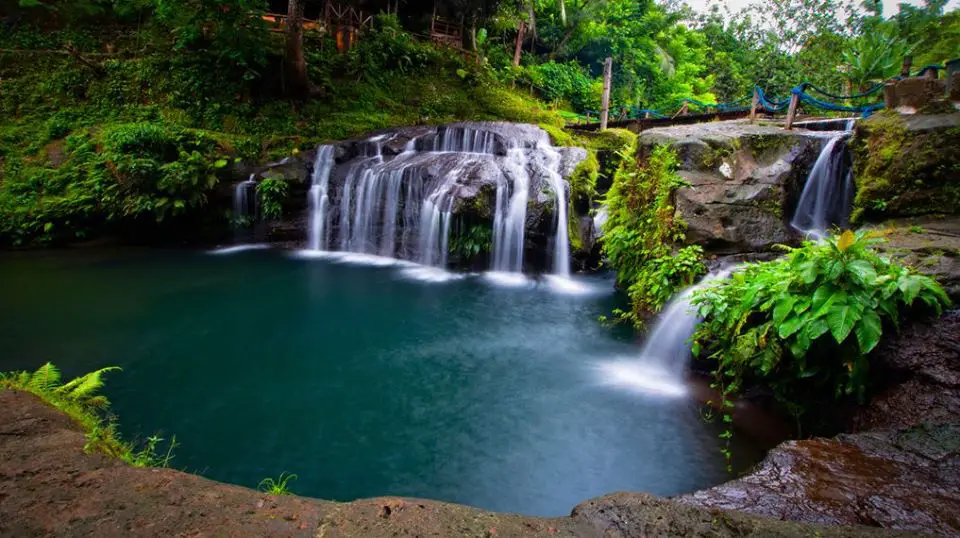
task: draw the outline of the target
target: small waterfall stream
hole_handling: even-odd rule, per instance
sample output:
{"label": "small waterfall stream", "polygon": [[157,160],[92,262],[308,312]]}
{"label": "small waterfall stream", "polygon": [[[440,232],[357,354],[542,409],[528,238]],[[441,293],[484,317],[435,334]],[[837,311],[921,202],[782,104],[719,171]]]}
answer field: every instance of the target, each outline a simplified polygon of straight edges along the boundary
{"label": "small waterfall stream", "polygon": [[809,175],[790,223],[793,228],[811,237],[821,238],[831,227],[847,228],[849,224],[849,218],[855,194],[855,188],[847,143],[853,127],[853,120],[848,120],[845,125],[845,130],[831,137],[824,145]]}
{"label": "small waterfall stream", "polygon": [[657,317],[645,340],[638,359],[621,360],[602,364],[601,368],[610,383],[649,392],[673,396],[682,395],[687,392],[683,384],[683,377],[691,358],[690,340],[700,319],[695,312],[691,300],[693,293],[715,280],[728,277],[735,268],[726,268],[708,273],[698,283],[683,290],[674,297]]}
{"label": "small waterfall stream", "polygon": [[251,174],[248,180],[242,181],[236,184],[234,188],[233,201],[233,216],[239,222],[240,219],[247,217],[256,217],[258,209],[258,205],[256,195],[256,182],[254,179],[255,175]]}

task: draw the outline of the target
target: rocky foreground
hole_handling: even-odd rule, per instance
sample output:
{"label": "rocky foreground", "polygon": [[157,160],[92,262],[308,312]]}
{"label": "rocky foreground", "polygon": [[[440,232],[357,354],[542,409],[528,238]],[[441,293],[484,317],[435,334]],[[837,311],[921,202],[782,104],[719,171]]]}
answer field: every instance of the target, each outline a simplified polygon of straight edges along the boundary
{"label": "rocky foreground", "polygon": [[100,454],[83,454],[84,436],[66,416],[51,408],[32,395],[7,391],[0,394],[0,536],[365,536],[620,536],[906,536],[914,533],[858,526],[834,527],[782,521],[737,512],[686,505],[640,493],[619,493],[591,500],[574,508],[570,517],[548,519],[495,513],[457,505],[416,499],[380,498],[340,503],[297,497],[276,497],[169,469],[137,469]]}

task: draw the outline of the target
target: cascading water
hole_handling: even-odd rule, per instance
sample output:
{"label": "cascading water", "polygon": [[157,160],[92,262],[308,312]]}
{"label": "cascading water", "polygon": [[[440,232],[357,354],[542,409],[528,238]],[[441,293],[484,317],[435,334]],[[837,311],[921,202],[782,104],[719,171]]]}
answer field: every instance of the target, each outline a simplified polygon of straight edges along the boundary
{"label": "cascading water", "polygon": [[499,272],[522,272],[527,205],[529,197],[529,176],[526,170],[527,166],[526,154],[520,148],[512,148],[508,150],[504,168],[504,176],[497,184],[495,215],[493,227],[493,259],[492,270]]}
{"label": "cascading water", "polygon": [[555,212],[557,216],[556,234],[554,239],[553,252],[553,274],[563,277],[568,277],[570,273],[570,254],[568,230],[569,225],[567,215],[568,208],[567,203],[566,188],[567,184],[558,171],[560,159],[559,153],[551,147],[542,149],[549,164],[545,167],[548,173],[547,179],[556,197]]}
{"label": "cascading water", "polygon": [[847,144],[847,140],[853,127],[853,120],[847,120],[845,131],[830,138],[825,144],[808,177],[796,208],[791,224],[793,228],[813,237],[822,237],[833,225],[842,228],[847,227],[855,193],[855,189]]}
{"label": "cascading water", "polygon": [[233,215],[237,226],[241,226],[243,218],[254,217],[255,219],[258,210],[255,190],[256,186],[255,175],[251,174],[248,180],[237,183],[234,188],[233,203]]}
{"label": "cascading water", "polygon": [[639,359],[623,360],[606,363],[601,365],[609,382],[642,390],[670,395],[681,395],[685,393],[683,385],[683,376],[691,357],[689,340],[700,320],[690,302],[694,292],[704,287],[712,281],[728,277],[734,268],[728,268],[709,273],[698,283],[685,289],[674,297],[657,317],[655,322],[644,342]]}
{"label": "cascading water", "polygon": [[328,230],[327,216],[329,199],[328,192],[330,174],[334,165],[334,147],[327,145],[321,145],[317,149],[308,197],[310,216],[310,226],[308,232],[308,248],[312,250],[321,250],[326,243],[326,234]]}
{"label": "cascading water", "polygon": [[[353,142],[352,159],[340,166],[335,166],[332,146],[318,147],[309,194],[310,222],[308,246],[311,250],[349,252],[415,261],[424,265],[442,267],[447,266],[454,212],[464,199],[475,207],[492,204],[491,267],[494,271],[520,273],[523,267],[528,205],[534,192],[546,185],[557,193],[557,235],[554,241],[554,270],[561,275],[569,274],[569,246],[567,241],[566,184],[560,173],[561,155],[550,144],[546,133],[536,127],[489,123],[446,125],[434,130],[419,128],[414,136],[399,134],[379,135],[361,142]],[[401,149],[396,142],[403,141],[399,136],[408,136]],[[483,203],[482,196],[496,198]]]}

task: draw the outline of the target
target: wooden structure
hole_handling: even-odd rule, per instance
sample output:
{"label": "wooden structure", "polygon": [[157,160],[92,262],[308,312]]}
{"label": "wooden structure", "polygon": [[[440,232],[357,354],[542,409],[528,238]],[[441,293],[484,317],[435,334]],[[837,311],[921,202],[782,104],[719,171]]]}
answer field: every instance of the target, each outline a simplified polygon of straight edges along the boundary
{"label": "wooden structure", "polygon": [[[350,6],[344,6],[327,1],[320,20],[303,19],[303,30],[325,31],[331,34],[336,41],[338,51],[344,52],[350,49],[356,42],[360,32],[372,26],[373,16]],[[262,17],[270,26],[270,30],[276,32],[286,32],[287,15],[283,14],[269,13]]]}
{"label": "wooden structure", "polygon": [[[608,122],[607,128],[623,128],[638,133],[650,128],[700,123],[745,118],[749,116],[750,110],[719,111],[711,113],[695,114],[690,114],[673,117],[657,118],[646,117],[641,119],[636,119]],[[601,130],[601,123],[590,123],[591,119],[588,115],[584,124],[568,125],[568,128],[585,131],[596,131]]]}
{"label": "wooden structure", "polygon": [[612,81],[612,57],[607,57],[604,62],[603,81],[602,106],[600,124],[600,130],[604,130],[607,129],[609,114],[609,106]]}
{"label": "wooden structure", "polygon": [[436,16],[432,16],[429,39],[436,43],[461,49],[463,40],[463,30],[461,25],[452,21]]}
{"label": "wooden structure", "polygon": [[[269,13],[262,16],[263,20],[267,22],[269,26],[269,30],[275,32],[285,32],[286,28],[287,14],[282,14]],[[302,26],[304,30],[322,30],[322,25],[320,21],[308,19],[304,18]]]}
{"label": "wooden structure", "polygon": [[323,15],[324,25],[335,38],[338,51],[343,52],[347,51],[356,43],[359,33],[372,26],[373,16],[350,6],[339,5],[328,1],[325,5]]}

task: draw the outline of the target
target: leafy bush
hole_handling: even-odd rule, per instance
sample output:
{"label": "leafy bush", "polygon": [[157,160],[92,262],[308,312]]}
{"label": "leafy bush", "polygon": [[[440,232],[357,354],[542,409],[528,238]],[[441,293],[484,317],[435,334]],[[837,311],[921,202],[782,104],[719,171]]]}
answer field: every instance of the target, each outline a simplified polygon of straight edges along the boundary
{"label": "leafy bush", "polygon": [[602,89],[602,81],[599,86],[599,91],[595,80],[590,77],[577,62],[562,63],[550,62],[526,67],[526,74],[530,83],[536,87],[543,98],[550,102],[569,101],[577,111],[583,112],[600,109]]}
{"label": "leafy bush", "polygon": [[[631,312],[615,311],[621,319],[630,321],[638,326],[642,325],[644,317],[659,311],[671,296],[684,287],[691,285],[706,269],[700,261],[702,251],[697,247],[688,247],[675,252],[672,245],[684,239],[684,224],[676,219],[671,199],[675,189],[688,184],[675,172],[677,164],[675,154],[667,145],[657,146],[633,171],[629,165],[620,168],[606,197],[609,218],[604,225],[603,252],[617,271],[617,285],[627,290],[631,303]],[[633,163],[629,151],[621,156],[625,163]]]}
{"label": "leafy bush", "polygon": [[868,388],[869,356],[881,339],[885,328],[896,328],[903,316],[914,313],[922,307],[939,313],[950,301],[942,288],[933,280],[878,254],[873,245],[879,240],[868,232],[848,232],[793,249],[784,257],[770,262],[747,264],[736,270],[728,279],[719,280],[694,294],[692,301],[703,319],[693,337],[693,354],[715,361],[714,386],[722,392],[726,411],[732,407],[731,399],[749,384],[758,383],[772,388],[774,395],[800,423],[806,412],[836,398],[849,397],[863,401]]}
{"label": "leafy bush", "polygon": [[289,186],[287,181],[281,177],[269,177],[264,179],[257,184],[257,192],[259,199],[263,216],[266,219],[277,219],[281,217],[283,213],[283,203],[287,196]]}

